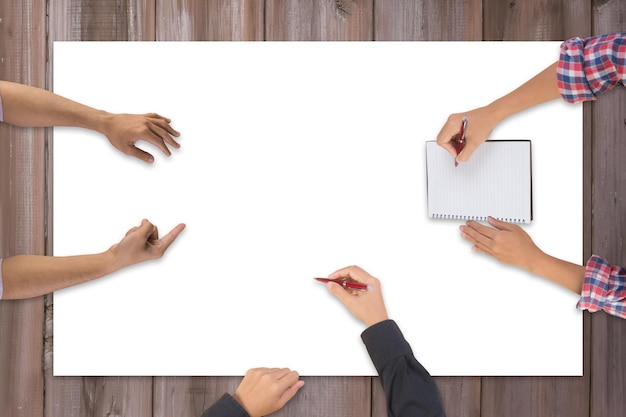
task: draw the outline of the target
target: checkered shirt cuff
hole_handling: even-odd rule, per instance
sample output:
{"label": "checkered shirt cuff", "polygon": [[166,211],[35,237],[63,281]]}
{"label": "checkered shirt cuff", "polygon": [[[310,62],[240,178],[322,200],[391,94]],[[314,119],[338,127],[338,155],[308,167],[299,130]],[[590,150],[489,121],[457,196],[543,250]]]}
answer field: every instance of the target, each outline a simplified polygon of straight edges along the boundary
{"label": "checkered shirt cuff", "polygon": [[626,33],[614,33],[616,34],[602,35],[584,39],[574,38],[565,41],[561,46],[560,58],[557,67],[557,80],[560,93],[564,100],[573,103],[590,100],[595,100],[595,96],[611,89],[617,85],[622,84],[626,76]]}
{"label": "checkered shirt cuff", "polygon": [[613,266],[601,257],[594,255],[587,262],[581,297],[576,307],[582,310],[586,309],[592,312],[603,310],[608,313],[622,318],[626,318],[626,270],[620,267]]}

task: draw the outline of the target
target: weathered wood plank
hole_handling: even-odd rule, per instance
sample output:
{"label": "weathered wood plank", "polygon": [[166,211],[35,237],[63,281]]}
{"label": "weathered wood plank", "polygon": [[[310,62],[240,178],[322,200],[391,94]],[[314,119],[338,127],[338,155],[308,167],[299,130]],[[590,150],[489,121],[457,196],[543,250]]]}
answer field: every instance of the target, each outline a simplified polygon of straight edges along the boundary
{"label": "weathered wood plank", "polygon": [[[48,379],[46,386],[46,415],[69,417],[96,416],[152,416],[151,401],[140,401],[139,399],[152,397],[152,383],[151,378],[137,377],[109,377],[105,378],[55,378],[53,385]],[[49,394],[54,400],[48,400]],[[76,383],[77,380],[82,383]]]}
{"label": "weathered wood plank", "polygon": [[175,1],[165,0],[157,0],[157,39],[163,41],[205,41],[212,40],[217,41],[240,40],[263,40],[263,21],[264,13],[262,1],[254,0],[179,0]]}
{"label": "weathered wood plank", "polygon": [[422,0],[418,1],[410,0],[388,0],[375,2],[375,39],[395,41],[408,40],[482,40],[482,0],[461,1],[453,0]]}
{"label": "weathered wood plank", "polygon": [[590,20],[591,0],[540,0],[526,1],[512,0],[508,1],[494,0],[484,0],[484,40],[512,40],[516,41],[529,40],[562,40],[577,36],[589,36],[591,32]]}
{"label": "weathered wood plank", "polygon": [[[626,155],[626,92],[620,87],[600,97],[593,105],[593,203],[594,214],[593,221],[592,251],[597,254],[618,265],[626,266],[626,253],[624,244],[626,233],[626,225],[623,220],[626,212],[626,172],[623,168],[623,162]],[[600,312],[591,315],[593,336],[591,348],[591,417],[612,417],[623,416],[626,405],[624,394],[626,390],[626,321]],[[593,34],[611,33],[626,30],[626,4],[621,0],[593,1]]]}
{"label": "weathered wood plank", "polygon": [[[342,377],[302,377],[306,384],[291,401],[281,410],[271,415],[278,417],[296,416],[303,417],[317,417],[335,415],[350,417],[360,417],[369,415],[370,391],[370,385],[361,383],[364,378]],[[243,377],[169,377],[155,379],[155,398],[154,417],[197,417],[225,393],[233,393]],[[355,384],[353,379],[358,379]]]}
{"label": "weathered wood plank", "polygon": [[[53,296],[48,296],[46,306],[46,322],[45,331],[46,349],[44,367],[46,391],[45,404],[45,417],[76,417],[88,415],[101,416],[99,415],[152,417],[152,377],[132,378],[108,378],[52,377],[52,344]],[[152,40],[156,39],[155,26],[155,0],[124,0],[113,2],[105,2],[94,0],[50,0],[50,27],[49,46],[52,54],[54,41],[121,41]],[[52,82],[52,65],[50,64],[50,81]]]}
{"label": "weathered wood plank", "polygon": [[373,0],[327,0],[315,1],[293,0],[266,0],[266,24],[265,28],[266,40],[328,41],[373,40]]}
{"label": "weathered wood plank", "polygon": [[[44,198],[45,182],[45,129],[15,128],[0,124],[0,258],[22,253],[45,254]],[[28,300],[0,302],[0,415],[16,417],[43,416],[44,382],[41,367],[43,344],[41,333],[44,315],[43,297]],[[45,0],[17,0],[0,4],[0,79],[41,87],[45,87]]]}
{"label": "weathered wood plank", "polygon": [[105,1],[79,0],[49,0],[50,18],[50,33],[51,41],[86,40],[111,41],[130,41],[155,40],[155,0],[127,0]]}

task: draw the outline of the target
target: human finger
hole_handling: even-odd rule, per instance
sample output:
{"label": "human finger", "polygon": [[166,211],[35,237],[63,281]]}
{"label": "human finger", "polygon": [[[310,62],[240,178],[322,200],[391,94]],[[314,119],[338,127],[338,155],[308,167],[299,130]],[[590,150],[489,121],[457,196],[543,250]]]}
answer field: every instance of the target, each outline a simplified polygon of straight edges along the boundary
{"label": "human finger", "polygon": [[166,131],[170,134],[177,137],[181,134],[171,126],[171,120],[167,118],[161,116],[155,115],[158,117],[155,117],[151,118],[151,121],[158,126]]}
{"label": "human finger", "polygon": [[464,146],[460,153],[456,157],[456,162],[465,162],[469,160],[476,149],[478,148],[479,144],[472,140],[471,141],[471,137],[466,137],[466,141]]}
{"label": "human finger", "polygon": [[184,223],[180,223],[172,229],[169,233],[164,236],[159,240],[161,243],[164,252],[174,241],[183,230],[184,230],[186,226]]}
{"label": "human finger", "polygon": [[297,380],[296,382],[287,388],[279,398],[279,401],[281,408],[294,397],[299,390],[299,389],[303,387],[305,383],[303,380]]}
{"label": "human finger", "polygon": [[138,231],[145,240],[150,240],[154,233],[154,230],[155,226],[150,222],[146,219],[142,219],[140,226],[138,227]]}
{"label": "human finger", "polygon": [[471,229],[479,233],[484,236],[488,237],[489,239],[493,239],[497,233],[497,229],[487,226],[475,221],[469,220],[471,221],[466,222],[466,224],[467,228]]}
{"label": "human finger", "polygon": [[350,278],[361,283],[372,284],[376,281],[376,279],[360,267],[353,265],[338,270],[329,275],[329,279],[346,278]]}
{"label": "human finger", "polygon": [[332,282],[327,282],[327,287],[330,293],[336,297],[347,307],[349,307],[349,304],[354,295],[344,290],[339,284]]}
{"label": "human finger", "polygon": [[460,228],[462,233],[462,237],[467,240],[474,244],[490,245],[493,239],[470,227],[466,226],[461,226]]}
{"label": "human finger", "polygon": [[502,230],[511,231],[515,229],[519,226],[496,219],[490,216],[488,218],[488,223],[492,225],[494,227],[500,230]]}
{"label": "human finger", "polygon": [[457,153],[455,141],[455,138],[458,138],[460,131],[460,125],[462,122],[463,115],[459,114],[453,114],[448,117],[446,122],[440,131],[438,135],[436,140],[437,144],[447,151],[453,158],[457,158]]}
{"label": "human finger", "polygon": [[138,148],[133,145],[129,145],[128,147],[124,149],[124,153],[128,155],[139,159],[145,162],[150,163],[154,162],[154,156],[149,153],[143,150]]}
{"label": "human finger", "polygon": [[293,371],[287,368],[282,368],[277,376],[279,382],[279,386],[283,391],[287,389],[299,380],[299,375],[297,371]]}
{"label": "human finger", "polygon": [[157,123],[153,123],[149,128],[152,133],[158,137],[159,137],[161,141],[170,145],[176,148],[180,148],[179,143],[174,140],[168,130],[163,127]]}
{"label": "human finger", "polygon": [[166,156],[172,156],[170,151],[165,144],[164,140],[158,135],[153,131],[151,127],[146,127],[146,133],[135,138],[138,140],[144,139],[143,140],[155,146],[161,150]]}

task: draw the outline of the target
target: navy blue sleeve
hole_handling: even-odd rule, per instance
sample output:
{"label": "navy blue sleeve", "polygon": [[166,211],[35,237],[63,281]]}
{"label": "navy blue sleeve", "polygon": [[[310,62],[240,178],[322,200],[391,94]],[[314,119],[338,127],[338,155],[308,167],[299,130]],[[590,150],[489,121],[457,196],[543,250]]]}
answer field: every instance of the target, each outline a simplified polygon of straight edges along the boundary
{"label": "navy blue sleeve", "polygon": [[203,413],[201,417],[250,417],[246,411],[232,396],[228,394],[224,394],[220,399]]}
{"label": "navy blue sleeve", "polygon": [[388,417],[445,417],[441,396],[435,382],[425,368],[418,362],[396,323],[391,320],[386,320],[370,327],[363,332],[361,336],[380,378],[387,402]]}

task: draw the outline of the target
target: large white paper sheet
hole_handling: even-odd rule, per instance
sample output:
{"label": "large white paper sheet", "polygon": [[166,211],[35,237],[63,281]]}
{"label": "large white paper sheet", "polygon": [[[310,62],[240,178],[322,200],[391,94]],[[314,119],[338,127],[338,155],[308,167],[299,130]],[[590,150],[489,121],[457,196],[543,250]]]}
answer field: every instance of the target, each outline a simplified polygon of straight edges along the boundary
{"label": "large white paper sheet", "polygon": [[[433,220],[427,217],[424,142],[435,138],[448,115],[481,106],[512,90],[558,58],[558,42],[258,43],[143,43],[55,42],[54,47],[54,92],[97,108],[128,113],[157,112],[172,119],[173,126],[182,132],[181,146],[168,160],[155,147],[142,146],[156,156],[152,166],[120,154],[101,135],[76,128],[54,129],[54,255],[67,255],[104,251],[145,217],[157,224],[162,234],[181,221],[188,227],[161,260],[137,265],[102,279],[54,293],[54,375],[242,375],[252,366],[289,367],[305,375],[372,375],[376,374],[358,334],[365,328],[313,278],[356,263],[381,279],[389,315],[398,322],[419,360],[434,375],[582,375],[582,315],[575,307],[578,296],[539,278],[473,252],[457,231],[461,222]],[[532,139],[534,219],[525,229],[545,252],[576,263],[582,263],[582,107],[556,100],[505,120],[491,135],[497,139]]]}

